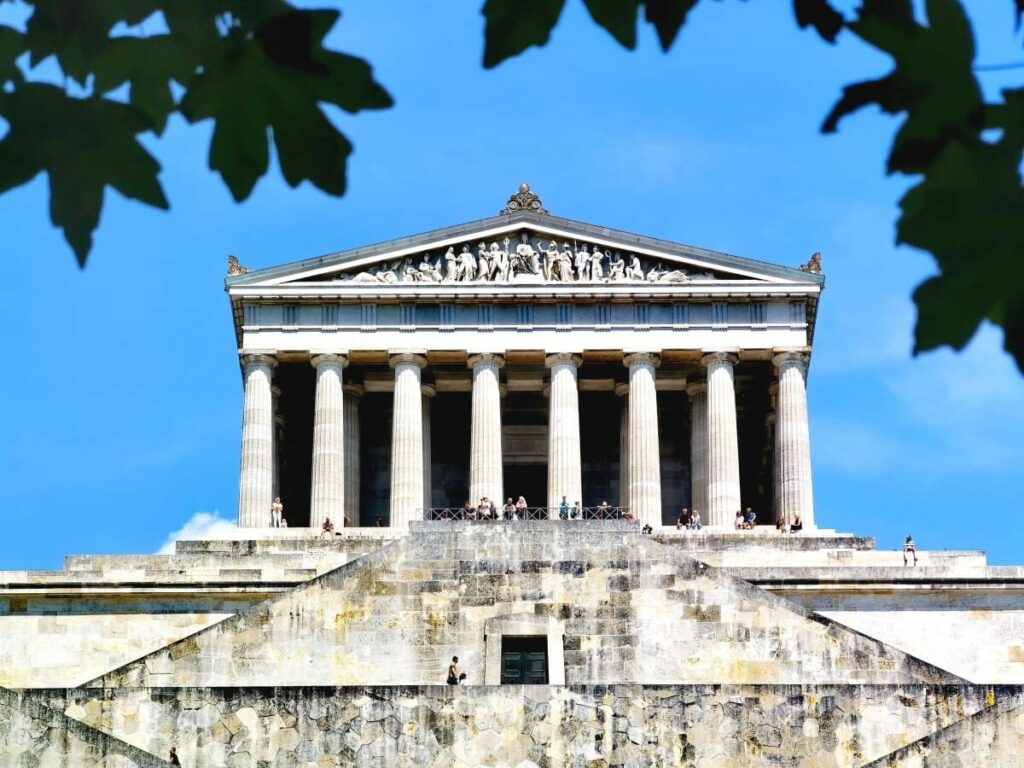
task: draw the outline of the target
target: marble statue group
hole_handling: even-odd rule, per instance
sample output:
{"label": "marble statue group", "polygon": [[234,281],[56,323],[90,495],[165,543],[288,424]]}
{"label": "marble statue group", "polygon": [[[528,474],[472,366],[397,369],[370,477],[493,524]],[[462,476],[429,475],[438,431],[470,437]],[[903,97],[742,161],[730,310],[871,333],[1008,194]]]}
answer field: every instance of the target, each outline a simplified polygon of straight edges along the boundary
{"label": "marble statue group", "polygon": [[681,269],[669,269],[659,264],[645,265],[635,253],[623,258],[621,253],[601,249],[598,245],[559,243],[555,239],[534,241],[524,232],[514,247],[509,237],[500,242],[479,242],[474,251],[469,243],[458,246],[449,246],[443,255],[435,259],[427,252],[417,261],[411,257],[342,278],[358,282],[381,283],[413,282],[434,283],[505,283],[519,280],[523,282],[579,283],[637,282],[660,283],[687,283],[694,277]]}

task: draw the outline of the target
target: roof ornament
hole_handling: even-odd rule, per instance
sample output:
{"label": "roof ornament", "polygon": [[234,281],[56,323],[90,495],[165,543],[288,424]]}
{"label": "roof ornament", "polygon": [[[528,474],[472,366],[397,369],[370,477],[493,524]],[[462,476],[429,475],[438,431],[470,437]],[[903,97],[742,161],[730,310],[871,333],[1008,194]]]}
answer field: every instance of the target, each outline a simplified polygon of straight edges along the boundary
{"label": "roof ornament", "polygon": [[822,273],[821,256],[820,252],[814,252],[806,264],[799,265],[798,270],[813,274],[818,274]]}
{"label": "roof ornament", "polygon": [[548,210],[543,207],[540,199],[530,188],[529,184],[523,182],[519,187],[519,191],[511,195],[504,209],[500,211],[500,215],[506,215],[522,211],[525,211],[542,214],[549,214]]}
{"label": "roof ornament", "polygon": [[228,276],[234,276],[248,273],[250,270],[240,264],[236,256],[232,255],[228,255],[228,261],[227,272]]}

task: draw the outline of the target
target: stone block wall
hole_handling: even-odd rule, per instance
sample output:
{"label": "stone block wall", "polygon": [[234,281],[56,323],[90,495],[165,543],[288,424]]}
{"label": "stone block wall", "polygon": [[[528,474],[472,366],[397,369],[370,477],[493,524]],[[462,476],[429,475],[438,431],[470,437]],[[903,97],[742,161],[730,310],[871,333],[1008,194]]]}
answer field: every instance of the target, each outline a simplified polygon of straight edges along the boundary
{"label": "stone block wall", "polygon": [[883,644],[693,560],[636,532],[636,526],[498,523],[442,533],[416,533],[92,682],[96,686],[385,685],[426,685],[442,682],[449,658],[457,654],[477,675],[471,683],[498,682],[480,673],[495,666],[490,656],[501,651],[493,628],[502,623],[534,625],[564,650],[564,665],[552,670],[551,682],[584,683],[878,683],[961,682],[957,678]]}
{"label": "stone block wall", "polygon": [[[791,768],[845,768],[876,760],[991,705],[998,706],[1021,695],[1020,689],[924,686],[553,686],[149,689],[37,691],[38,698],[97,729],[115,734],[145,751],[162,755],[175,744],[186,766],[228,766],[232,768],[362,766],[401,768],[501,766],[595,768],[599,766],[787,766]],[[976,761],[962,764],[983,766],[993,747],[990,739],[977,741]]]}
{"label": "stone block wall", "polygon": [[0,768],[153,768],[166,765],[166,761],[102,732],[45,705],[40,698],[0,688]]}

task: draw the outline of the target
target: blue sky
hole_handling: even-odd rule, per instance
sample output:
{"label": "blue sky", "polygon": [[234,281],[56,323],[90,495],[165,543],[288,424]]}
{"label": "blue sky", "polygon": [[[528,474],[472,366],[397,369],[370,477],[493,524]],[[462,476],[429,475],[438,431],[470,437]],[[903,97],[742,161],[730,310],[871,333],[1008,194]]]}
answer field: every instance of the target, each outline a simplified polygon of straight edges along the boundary
{"label": "blue sky", "polygon": [[[59,567],[64,553],[155,552],[173,531],[235,516],[242,390],[223,279],[228,253],[252,267],[262,267],[493,215],[522,180],[528,180],[557,215],[794,266],[821,250],[827,275],[809,383],[817,515],[820,525],[877,537],[879,547],[894,548],[910,532],[924,549],[986,549],[993,563],[1021,563],[1020,483],[1024,474],[1024,382],[1000,348],[1000,334],[986,328],[960,356],[947,351],[911,359],[912,287],[934,270],[929,256],[892,245],[897,203],[908,180],[883,177],[884,157],[897,122],[870,110],[843,123],[839,136],[822,137],[817,129],[844,84],[886,73],[888,62],[845,34],[834,48],[796,27],[787,2],[702,3],[670,54],[664,56],[646,27],[637,52],[626,52],[590,22],[580,0],[571,0],[550,44],[486,72],[480,67],[483,27],[477,3],[349,3],[331,41],[336,48],[368,57],[397,102],[394,109],[355,116],[331,113],[355,144],[346,197],[336,200],[306,186],[291,191],[274,169],[245,204],[237,206],[205,162],[210,129],[173,120],[163,139],[151,141],[173,209],[163,213],[109,194],[88,268],[80,272],[67,245],[49,223],[45,179],[0,197],[0,238],[6,269],[0,312],[6,358],[0,383],[2,409],[0,569]],[[979,34],[979,63],[1024,61],[1008,0],[969,3]],[[982,75],[991,90],[1019,82],[1024,70]]]}

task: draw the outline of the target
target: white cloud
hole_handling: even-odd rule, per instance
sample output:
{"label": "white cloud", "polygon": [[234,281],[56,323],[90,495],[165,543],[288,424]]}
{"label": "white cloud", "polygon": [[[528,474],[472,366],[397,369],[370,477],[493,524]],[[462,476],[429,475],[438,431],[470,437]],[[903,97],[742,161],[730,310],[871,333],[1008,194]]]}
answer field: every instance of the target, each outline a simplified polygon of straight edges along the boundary
{"label": "white cloud", "polygon": [[171,533],[156,554],[173,554],[175,550],[175,543],[179,540],[214,539],[232,538],[237,530],[234,522],[220,516],[218,510],[213,513],[201,512],[195,513],[182,527]]}

